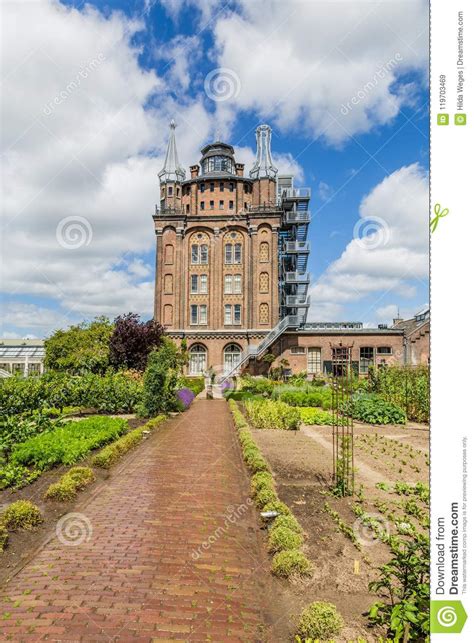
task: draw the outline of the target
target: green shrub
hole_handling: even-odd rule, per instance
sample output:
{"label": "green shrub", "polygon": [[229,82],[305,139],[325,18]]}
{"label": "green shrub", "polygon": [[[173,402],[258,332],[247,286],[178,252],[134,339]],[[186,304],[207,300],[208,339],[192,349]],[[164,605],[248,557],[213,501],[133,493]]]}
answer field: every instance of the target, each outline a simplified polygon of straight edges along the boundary
{"label": "green shrub", "polygon": [[264,396],[270,396],[276,384],[271,380],[261,377],[254,377],[246,375],[242,377],[240,381],[241,385],[241,389],[248,392]]}
{"label": "green shrub", "polygon": [[3,524],[6,529],[13,531],[19,529],[31,530],[42,522],[43,518],[41,512],[37,506],[28,500],[19,500],[10,504],[3,512],[0,517],[0,523]]}
{"label": "green shrub", "polygon": [[298,628],[298,635],[304,639],[318,639],[324,641],[338,636],[344,624],[343,618],[337,610],[335,605],[327,602],[314,602],[304,609],[300,617]]}
{"label": "green shrub", "polygon": [[251,481],[251,489],[252,495],[255,495],[260,489],[265,488],[270,488],[274,489],[274,484],[272,475],[268,472],[260,472],[253,475]]}
{"label": "green shrub", "polygon": [[296,532],[284,526],[281,526],[271,529],[269,534],[268,549],[273,553],[285,550],[292,550],[299,549],[303,543],[304,540],[302,534]]}
{"label": "green shrub", "polygon": [[292,406],[307,407],[323,407],[323,405],[329,408],[331,407],[332,397],[332,391],[328,388],[319,388],[316,390],[288,390],[280,392],[275,389],[275,395],[279,395],[279,400]]}
{"label": "green shrub", "polygon": [[333,425],[333,418],[332,413],[317,408],[309,407],[301,407],[298,409],[302,423],[309,425]]}
{"label": "green shrub", "polygon": [[2,524],[0,524],[0,552],[4,551],[8,543],[9,537],[7,528]]}
{"label": "green shrub", "polygon": [[254,399],[257,397],[251,392],[243,390],[238,390],[228,389],[224,394],[225,399],[229,400],[244,401]]}
{"label": "green shrub", "polygon": [[104,413],[134,412],[141,398],[143,385],[141,379],[132,377],[125,373],[119,372],[102,375],[91,373],[76,376],[65,373],[47,373],[38,377],[19,378],[13,377],[0,379],[0,415],[6,416],[18,414],[33,410],[70,407],[91,408]]}
{"label": "green shrub", "polygon": [[177,388],[178,379],[179,359],[178,350],[172,341],[165,338],[161,347],[149,355],[148,362],[144,377],[143,396],[142,406],[140,408],[140,413],[146,417],[150,417],[176,410],[176,399],[175,392]]}
{"label": "green shrub", "polygon": [[275,511],[282,515],[291,515],[291,512],[289,508],[286,504],[279,500],[273,501],[268,503],[263,507],[262,511],[265,512]]}
{"label": "green shrub", "polygon": [[291,514],[289,515],[280,515],[276,517],[272,524],[270,528],[270,533],[279,528],[283,527],[292,531],[298,534],[303,534],[303,530],[301,526],[295,517]]}
{"label": "green shrub", "polygon": [[275,490],[272,486],[266,486],[261,488],[255,495],[255,502],[257,506],[261,508],[265,506],[269,503],[278,501],[278,497]]}
{"label": "green shrub", "polygon": [[387,424],[406,424],[406,413],[400,408],[375,395],[362,394],[353,398],[343,406],[344,413],[353,417],[354,419],[371,424],[376,424],[380,425]]}
{"label": "green shrub", "polygon": [[274,429],[297,430],[301,423],[300,416],[298,410],[280,401],[266,400],[254,400],[245,402],[245,407],[251,422],[255,428],[262,429]]}
{"label": "green shrub", "polygon": [[30,411],[20,414],[9,416],[5,416],[0,419],[0,451],[7,455],[15,444],[26,441],[27,439],[40,433],[50,431],[62,425],[63,421],[60,419],[53,420],[43,409],[34,411]]}
{"label": "green shrub", "polygon": [[411,420],[421,422],[428,422],[430,411],[430,396],[429,367],[421,365],[414,368],[406,366],[392,366],[385,368],[371,369],[369,378],[371,390],[379,395],[388,402],[405,410],[407,417]]}
{"label": "green shrub", "polygon": [[15,446],[11,455],[11,463],[32,466],[40,470],[44,470],[60,464],[72,464],[86,456],[88,452],[120,436],[127,429],[127,423],[124,419],[96,416],[84,420],[68,422],[63,426],[51,432],[43,433]]}
{"label": "green shrub", "polygon": [[65,474],[60,478],[58,482],[51,484],[48,488],[45,494],[45,498],[62,501],[73,500],[76,496],[78,491],[83,490],[86,486],[90,484],[95,480],[95,476],[92,470],[88,467],[73,467]]}
{"label": "green shrub", "polygon": [[144,431],[152,430],[161,424],[167,417],[163,415],[149,421],[143,426],[131,431],[111,444],[105,447],[97,454],[93,457],[92,464],[98,467],[108,469],[126,453],[140,443],[143,439]]}
{"label": "green shrub", "polygon": [[273,557],[272,566],[272,573],[279,577],[288,578],[294,576],[311,576],[313,572],[313,568],[310,562],[302,552],[297,550],[288,550],[279,552]]}

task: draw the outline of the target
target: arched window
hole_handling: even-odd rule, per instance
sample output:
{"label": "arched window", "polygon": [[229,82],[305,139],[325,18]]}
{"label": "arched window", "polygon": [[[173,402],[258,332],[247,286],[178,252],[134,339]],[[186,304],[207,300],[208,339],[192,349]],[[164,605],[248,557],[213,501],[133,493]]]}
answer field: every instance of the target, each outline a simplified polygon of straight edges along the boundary
{"label": "arched window", "polygon": [[262,293],[268,293],[269,291],[269,273],[265,272],[261,273],[260,272],[259,281],[259,292]]}
{"label": "arched window", "polygon": [[201,232],[197,232],[191,236],[190,242],[191,254],[191,264],[195,265],[204,264],[208,264],[209,258],[209,238],[207,234]]}
{"label": "arched window", "polygon": [[189,375],[202,375],[206,371],[207,367],[207,349],[203,345],[199,344],[195,344],[190,348],[189,353]]}
{"label": "arched window", "polygon": [[238,364],[240,362],[242,351],[241,347],[238,345],[233,343],[226,346],[224,350],[224,374],[226,375],[230,373]]}
{"label": "arched window", "polygon": [[242,264],[243,246],[243,238],[241,234],[235,231],[231,231],[224,236],[224,263],[228,265],[231,264]]}
{"label": "arched window", "polygon": [[260,243],[259,252],[259,261],[262,262],[268,262],[269,260],[269,243],[265,241]]}
{"label": "arched window", "polygon": [[269,307],[268,303],[261,303],[259,307],[259,323],[262,324],[268,324],[269,322]]}

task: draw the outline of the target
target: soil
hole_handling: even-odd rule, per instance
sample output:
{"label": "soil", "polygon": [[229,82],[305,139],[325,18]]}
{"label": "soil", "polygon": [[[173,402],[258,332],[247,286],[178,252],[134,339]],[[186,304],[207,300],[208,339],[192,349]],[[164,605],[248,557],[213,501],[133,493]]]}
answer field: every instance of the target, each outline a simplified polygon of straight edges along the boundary
{"label": "soil", "polygon": [[[57,522],[61,516],[75,510],[78,504],[82,504],[91,496],[96,494],[102,485],[113,473],[96,467],[92,467],[97,480],[78,495],[76,499],[68,502],[46,501],[43,496],[50,484],[58,481],[61,476],[69,470],[70,466],[61,466],[45,472],[34,482],[19,490],[7,489],[0,491],[0,512],[9,504],[18,500],[29,500],[38,506],[43,516],[43,521],[40,526],[30,531],[20,530],[16,532],[9,532],[9,540],[8,545],[1,555],[0,578],[0,587],[4,584],[26,564],[53,534]],[[116,415],[128,420],[129,428],[133,429],[144,424],[146,420],[129,415]],[[90,453],[88,458],[76,464],[82,466],[89,466],[93,457],[100,449]]]}
{"label": "soil", "polygon": [[[311,580],[294,582],[276,581],[275,605],[285,605],[285,611],[275,616],[271,640],[291,640],[300,613],[311,602],[321,600],[334,603],[342,615],[346,625],[338,641],[357,641],[357,636],[369,642],[377,641],[382,632],[369,629],[364,614],[377,598],[367,590],[369,582],[377,577],[377,567],[388,561],[389,547],[372,537],[372,532],[361,526],[351,506],[358,498],[336,498],[329,492],[332,478],[332,428],[327,426],[303,426],[299,432],[252,430],[254,437],[271,466],[280,498],[288,504],[307,534],[303,551],[314,564],[315,572]],[[374,515],[384,528],[394,530],[394,526],[379,509],[376,503],[384,503],[399,516],[405,515],[400,505],[401,497],[376,487],[377,482],[428,482],[427,454],[429,449],[429,432],[426,426],[420,425],[375,427],[358,423],[354,428],[355,439],[356,489],[363,488],[361,505],[366,512]],[[354,532],[360,545],[360,551],[337,527],[333,517],[325,510],[325,502]],[[417,529],[424,530],[417,520],[409,517]],[[410,467],[418,467],[421,471],[417,472]],[[409,449],[412,457],[404,455]],[[374,447],[369,443],[378,440]]]}

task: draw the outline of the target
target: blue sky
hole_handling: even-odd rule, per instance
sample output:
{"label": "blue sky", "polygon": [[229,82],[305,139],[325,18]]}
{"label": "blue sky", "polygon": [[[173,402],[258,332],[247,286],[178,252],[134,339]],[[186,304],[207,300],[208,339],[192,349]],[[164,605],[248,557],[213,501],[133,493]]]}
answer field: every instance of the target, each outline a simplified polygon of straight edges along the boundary
{"label": "blue sky", "polygon": [[[2,335],[7,336],[45,336],[55,329],[101,313],[111,316],[132,310],[150,317],[153,297],[153,228],[151,216],[158,194],[157,172],[161,169],[171,116],[177,121],[178,149],[183,166],[199,161],[199,149],[219,132],[236,147],[236,156],[250,169],[257,125],[264,121],[272,126],[274,159],[281,172],[295,171],[299,184],[312,188],[310,239],[312,246],[309,267],[312,275],[310,320],[358,320],[370,325],[390,322],[398,307],[405,318],[428,302],[428,165],[429,161],[427,3],[422,1],[383,3],[240,0],[228,3],[217,0],[174,0],[170,2],[62,2],[42,0],[31,10],[9,4],[2,75],[9,95],[3,117],[6,131],[3,142],[4,202]],[[227,99],[218,102],[206,86],[208,75],[229,82]],[[20,24],[24,35],[20,44],[14,34]]]}

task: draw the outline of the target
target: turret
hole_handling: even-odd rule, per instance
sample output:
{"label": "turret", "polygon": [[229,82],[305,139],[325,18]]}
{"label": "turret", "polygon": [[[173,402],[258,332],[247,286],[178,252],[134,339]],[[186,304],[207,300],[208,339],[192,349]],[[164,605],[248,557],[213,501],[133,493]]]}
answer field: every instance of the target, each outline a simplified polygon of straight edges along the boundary
{"label": "turret", "polygon": [[249,174],[254,181],[253,200],[254,205],[267,205],[274,204],[276,200],[276,183],[275,178],[278,171],[273,162],[271,154],[271,129],[269,125],[263,124],[257,127],[256,134],[257,145],[256,160]]}
{"label": "turret", "polygon": [[164,165],[162,169],[158,174],[160,182],[160,206],[161,210],[181,210],[182,189],[181,184],[185,179],[185,171],[179,162],[175,137],[175,133],[176,125],[173,119],[170,123],[170,133],[166,155]]}

